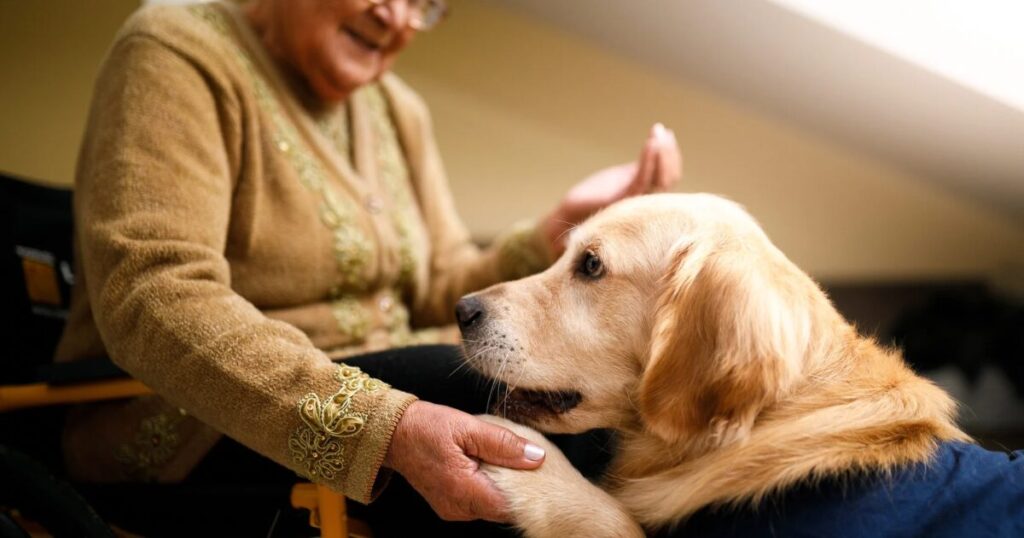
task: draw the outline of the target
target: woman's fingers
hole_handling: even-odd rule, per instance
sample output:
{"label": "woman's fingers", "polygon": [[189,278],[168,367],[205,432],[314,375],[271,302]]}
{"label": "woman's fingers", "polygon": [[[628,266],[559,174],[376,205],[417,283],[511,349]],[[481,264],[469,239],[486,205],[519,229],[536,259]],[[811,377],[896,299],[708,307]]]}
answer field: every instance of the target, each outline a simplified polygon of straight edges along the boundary
{"label": "woman's fingers", "polygon": [[462,465],[470,468],[464,473],[454,473],[447,477],[439,476],[435,478],[434,485],[417,488],[440,518],[447,521],[468,521],[480,519],[501,523],[508,523],[510,519],[507,502],[502,494],[491,480],[477,470],[480,464],[465,457]]}
{"label": "woman's fingers", "polygon": [[507,429],[454,409],[421,401],[411,404],[400,420],[392,439],[387,459],[387,465],[399,472],[419,492],[442,519],[456,521],[483,519],[499,522],[507,522],[508,514],[505,500],[501,492],[479,469],[480,461],[517,469],[534,469],[542,464],[544,457],[544,451]]}
{"label": "woman's fingers", "polygon": [[656,178],[652,185],[652,190],[668,190],[681,178],[682,172],[682,157],[674,131],[665,129],[663,134],[658,141],[658,173]]}
{"label": "woman's fingers", "polygon": [[658,168],[659,138],[663,136],[665,128],[658,122],[652,128],[646,140],[637,163],[637,168],[632,181],[627,189],[626,196],[641,194],[649,191],[658,174]]}
{"label": "woman's fingers", "polygon": [[473,416],[474,422],[462,442],[462,447],[466,455],[499,466],[517,469],[533,469],[540,466],[544,458],[544,450],[505,428],[485,422]]}

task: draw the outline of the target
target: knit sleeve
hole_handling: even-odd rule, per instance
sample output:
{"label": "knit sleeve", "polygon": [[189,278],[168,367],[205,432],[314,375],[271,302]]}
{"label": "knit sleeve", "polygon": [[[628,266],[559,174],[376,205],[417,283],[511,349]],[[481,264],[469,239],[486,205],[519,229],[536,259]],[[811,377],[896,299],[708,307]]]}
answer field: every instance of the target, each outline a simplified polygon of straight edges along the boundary
{"label": "knit sleeve", "polygon": [[103,343],[112,360],[171,403],[258,452],[299,473],[363,502],[369,501],[385,482],[381,467],[392,434],[404,410],[415,398],[349,367],[334,364],[295,327],[268,318],[231,288],[229,264],[224,255],[240,152],[241,124],[239,99],[224,75],[177,49],[147,35],[122,35],[111,51],[98,80],[76,180],[75,204],[77,233],[89,298]]}

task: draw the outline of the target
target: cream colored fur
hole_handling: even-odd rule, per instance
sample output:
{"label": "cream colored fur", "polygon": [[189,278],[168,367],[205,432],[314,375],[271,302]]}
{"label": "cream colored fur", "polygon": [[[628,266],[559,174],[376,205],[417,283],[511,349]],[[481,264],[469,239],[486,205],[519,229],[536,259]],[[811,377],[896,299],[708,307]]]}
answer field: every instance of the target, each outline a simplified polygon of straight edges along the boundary
{"label": "cream colored fur", "polygon": [[[572,532],[566,528],[608,518],[619,522],[622,508],[648,530],[673,525],[707,505],[751,502],[801,481],[860,471],[883,471],[929,459],[939,441],[968,438],[954,425],[955,403],[942,391],[907,368],[897,351],[885,349],[859,334],[837,313],[821,289],[771,243],[755,221],[740,206],[716,196],[700,194],[663,194],[627,199],[596,215],[572,233],[567,253],[545,273],[477,293],[485,308],[482,328],[464,340],[468,361],[484,373],[514,386],[536,390],[575,390],[584,396],[579,406],[564,414],[513,417],[546,432],[580,432],[593,428],[615,428],[621,433],[621,444],[602,489],[584,487],[579,476],[550,445],[547,463],[537,472],[488,469],[515,507],[516,522],[528,536],[620,536],[617,525],[607,532]],[[595,278],[580,271],[587,252],[599,257],[604,272]]]}
{"label": "cream colored fur", "polygon": [[532,537],[591,537],[612,536],[624,538],[644,537],[644,532],[634,519],[619,502],[592,484],[575,469],[562,453],[541,434],[532,429],[495,416],[483,415],[482,419],[508,428],[545,449],[547,458],[539,470],[526,472],[487,464],[482,464],[482,469],[502,491],[513,493],[508,496],[509,508],[517,525]]}

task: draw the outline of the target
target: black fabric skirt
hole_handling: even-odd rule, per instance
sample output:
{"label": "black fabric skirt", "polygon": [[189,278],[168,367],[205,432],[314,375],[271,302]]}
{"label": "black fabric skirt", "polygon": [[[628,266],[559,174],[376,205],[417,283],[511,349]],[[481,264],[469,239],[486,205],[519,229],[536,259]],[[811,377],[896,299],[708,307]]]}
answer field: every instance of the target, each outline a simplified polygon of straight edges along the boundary
{"label": "black fabric skirt", "polygon": [[[88,495],[102,514],[128,530],[151,536],[312,536],[317,532],[308,526],[308,512],[292,509],[288,497],[292,485],[304,480],[289,470],[225,437],[212,450],[180,486],[176,498],[163,502],[142,502],[145,492],[139,492],[140,503],[103,498],[102,491]],[[368,374],[427,401],[452,407],[474,414],[484,413],[497,396],[490,382],[462,365],[459,348],[454,346],[419,346],[393,349],[346,359],[345,363],[356,366]],[[432,536],[461,537],[517,536],[515,532],[504,526],[485,522],[446,522],[439,519],[424,501],[397,472],[380,497],[368,506],[349,501],[348,514],[369,524],[375,537]],[[608,431],[593,431],[579,435],[554,435],[548,436],[585,475],[591,478],[599,477],[609,461],[614,439]],[[165,486],[151,486],[154,491]]]}

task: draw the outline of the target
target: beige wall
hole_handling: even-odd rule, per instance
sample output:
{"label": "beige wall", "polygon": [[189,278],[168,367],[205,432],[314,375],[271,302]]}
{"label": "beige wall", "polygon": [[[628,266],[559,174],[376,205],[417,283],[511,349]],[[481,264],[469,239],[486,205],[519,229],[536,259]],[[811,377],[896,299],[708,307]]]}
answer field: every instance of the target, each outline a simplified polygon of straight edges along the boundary
{"label": "beige wall", "polygon": [[401,59],[397,70],[427,98],[432,111],[462,216],[475,231],[486,237],[521,215],[545,211],[572,182],[598,167],[633,158],[650,123],[660,120],[676,130],[685,153],[686,171],[682,190],[721,193],[746,205],[785,252],[811,273],[829,279],[894,278],[944,278],[987,274],[1013,260],[1024,261],[1024,228],[985,207],[933,187],[924,179],[730,102],[685,81],[671,79],[603,51],[592,44],[520,16],[493,2],[457,1],[453,15],[436,33],[423,35]]}
{"label": "beige wall", "polygon": [[139,5],[139,0],[0,0],[0,141],[0,170],[59,184],[70,184],[73,177],[74,163],[87,112],[93,81],[103,56],[121,22]]}
{"label": "beige wall", "polygon": [[[722,99],[685,81],[670,79],[602,51],[595,46],[509,12],[495,2],[456,0],[453,17],[434,33],[423,35],[403,57],[397,69],[430,103],[461,214],[479,238],[489,237],[519,217],[545,212],[569,185],[595,168],[634,158],[650,123],[661,120],[677,131],[687,160],[683,190],[719,192],[745,204],[792,259],[819,277],[834,279],[901,278],[945,278],[984,275],[1024,254],[1024,230],[995,212],[934,188],[918,177]],[[70,183],[93,76],[116,27],[139,2],[126,0],[0,0],[0,118],[0,170],[66,184]]]}

